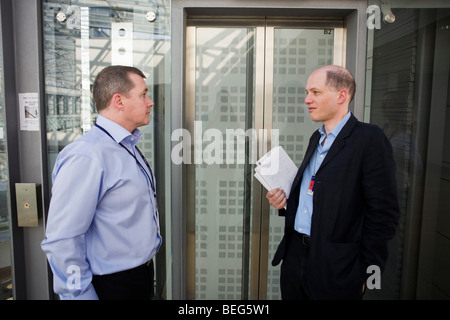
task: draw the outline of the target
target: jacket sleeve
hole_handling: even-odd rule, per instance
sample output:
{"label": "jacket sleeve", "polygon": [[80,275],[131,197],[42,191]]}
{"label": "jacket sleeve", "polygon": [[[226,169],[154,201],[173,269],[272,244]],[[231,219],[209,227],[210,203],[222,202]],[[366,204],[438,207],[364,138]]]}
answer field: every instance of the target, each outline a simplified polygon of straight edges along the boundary
{"label": "jacket sleeve", "polygon": [[362,184],[365,204],[364,215],[362,245],[360,259],[362,270],[362,274],[367,278],[367,267],[372,265],[378,266],[382,272],[385,267],[388,254],[388,241],[394,237],[398,223],[399,215],[399,211],[396,178],[396,171],[392,147],[389,141],[382,131],[377,127],[371,127],[375,129],[371,133],[364,154],[362,173]]}

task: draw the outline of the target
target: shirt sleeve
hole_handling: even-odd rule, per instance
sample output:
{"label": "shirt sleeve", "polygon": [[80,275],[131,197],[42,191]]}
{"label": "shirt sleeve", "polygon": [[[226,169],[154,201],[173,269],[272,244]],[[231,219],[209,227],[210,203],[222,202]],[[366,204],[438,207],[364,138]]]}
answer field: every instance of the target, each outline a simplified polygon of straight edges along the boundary
{"label": "shirt sleeve", "polygon": [[92,273],[86,257],[86,236],[94,216],[98,200],[101,194],[103,170],[99,163],[86,155],[75,155],[63,156],[59,155],[53,173],[53,187],[46,229],[46,237],[41,246],[46,255],[53,272],[54,291],[63,299],[98,299],[91,282],[92,278]]}

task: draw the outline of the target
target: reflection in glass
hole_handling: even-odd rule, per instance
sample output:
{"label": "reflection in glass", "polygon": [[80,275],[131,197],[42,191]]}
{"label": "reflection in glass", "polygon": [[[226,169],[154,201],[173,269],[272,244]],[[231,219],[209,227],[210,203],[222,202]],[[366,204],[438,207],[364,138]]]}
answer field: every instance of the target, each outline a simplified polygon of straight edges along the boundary
{"label": "reflection in glass", "polygon": [[392,146],[397,169],[397,180],[400,217],[398,231],[395,237],[389,244],[389,256],[382,280],[382,290],[372,290],[366,293],[366,299],[450,299],[450,291],[448,271],[450,267],[449,251],[450,241],[449,204],[450,176],[450,147],[450,97],[449,93],[450,65],[450,34],[448,30],[450,23],[450,4],[443,1],[438,3],[441,8],[427,8],[427,2],[423,1],[414,9],[409,1],[398,1],[392,12],[396,17],[395,22],[368,30],[366,85],[366,109],[365,120],[377,125],[384,131]]}

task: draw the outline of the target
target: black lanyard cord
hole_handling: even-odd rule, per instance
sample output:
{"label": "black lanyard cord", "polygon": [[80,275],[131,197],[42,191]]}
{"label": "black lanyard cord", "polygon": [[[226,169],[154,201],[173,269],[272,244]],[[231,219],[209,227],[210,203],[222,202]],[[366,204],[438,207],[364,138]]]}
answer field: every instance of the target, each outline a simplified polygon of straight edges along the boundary
{"label": "black lanyard cord", "polygon": [[[138,152],[151,173],[150,177],[147,172],[143,167],[134,154],[127,148],[121,143],[119,141],[119,145],[125,149],[136,161],[137,163],[144,172],[149,179],[151,187],[155,197],[156,199],[156,190],[153,178],[153,173],[151,169],[149,164],[143,154],[136,145],[135,147]],[[101,126],[96,123],[95,126],[97,127],[105,133],[115,141],[115,140],[108,131]]]}

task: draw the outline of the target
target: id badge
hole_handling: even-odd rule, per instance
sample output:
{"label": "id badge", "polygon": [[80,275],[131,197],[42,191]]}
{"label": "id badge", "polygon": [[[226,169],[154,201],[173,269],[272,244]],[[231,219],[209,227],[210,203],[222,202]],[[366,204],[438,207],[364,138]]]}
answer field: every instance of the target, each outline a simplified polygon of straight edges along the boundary
{"label": "id badge", "polygon": [[315,176],[313,175],[311,178],[311,179],[307,193],[309,195],[313,195],[314,191]]}

